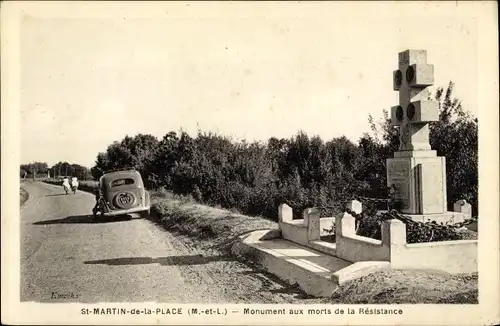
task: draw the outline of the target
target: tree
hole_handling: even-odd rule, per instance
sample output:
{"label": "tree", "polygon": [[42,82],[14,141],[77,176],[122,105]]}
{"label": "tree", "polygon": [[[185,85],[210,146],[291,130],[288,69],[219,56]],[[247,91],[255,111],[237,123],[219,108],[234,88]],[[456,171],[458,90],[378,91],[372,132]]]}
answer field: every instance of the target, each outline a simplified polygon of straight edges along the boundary
{"label": "tree", "polygon": [[149,183],[153,188],[157,188],[163,185],[169,188],[170,182],[171,172],[179,158],[178,154],[175,149],[176,149],[179,139],[176,132],[168,132],[158,144],[150,166]]}
{"label": "tree", "polygon": [[454,83],[450,82],[446,91],[441,87],[436,90],[434,97],[439,103],[440,111],[440,118],[439,122],[431,125],[431,137],[430,141],[431,145],[438,153],[438,155],[446,156],[447,161],[446,165],[447,171],[447,195],[451,206],[453,202],[461,199],[465,199],[473,205],[473,213],[477,215],[478,187],[478,119],[474,117],[463,109],[462,105],[459,99],[453,97]]}
{"label": "tree", "polygon": [[98,154],[95,163],[95,164],[90,170],[91,174],[94,179],[95,180],[99,180],[99,178],[103,175],[105,171],[109,169],[110,163],[108,159],[107,154],[103,152],[99,153]]}
{"label": "tree", "polygon": [[51,174],[53,177],[60,176],[72,176],[76,177],[81,180],[85,180],[91,178],[90,172],[88,168],[84,166],[77,164],[71,164],[67,162],[58,162],[50,168]]}
{"label": "tree", "polygon": [[151,171],[154,163],[159,142],[154,136],[146,134],[139,134],[133,137],[126,136],[120,142],[116,141],[109,145],[106,151],[98,154],[95,162],[95,166],[91,168],[91,173],[95,180],[107,171],[114,169],[130,168],[132,167],[139,171],[143,177],[146,184],[149,179],[148,177]]}
{"label": "tree", "polygon": [[[309,137],[303,131],[288,139],[271,138],[265,144],[236,141],[216,134],[199,132],[195,139],[184,132],[169,132],[159,141],[151,135],[139,134],[133,137],[128,136],[109,145],[105,151],[97,155],[95,166],[90,171],[96,180],[107,170],[132,166],[140,171],[148,188],[165,187],[177,194],[190,195],[200,201],[224,207],[234,207],[245,213],[266,215],[276,217],[278,205],[285,202],[291,205],[298,215],[303,208],[314,206],[321,207],[332,207],[333,212],[338,212],[344,202],[358,196],[386,198],[386,161],[399,147],[398,130],[391,126],[388,112],[384,110],[382,120],[377,122],[369,115],[372,134],[364,134],[357,144],[342,136],[325,142],[320,137]],[[447,90],[438,89],[434,96],[440,103],[440,121],[431,125],[431,146],[447,158],[447,179],[448,199],[452,202],[463,197],[477,207],[477,120],[463,111],[460,102],[452,97],[453,85],[451,82]],[[322,211],[322,213],[331,215],[332,211]]]}
{"label": "tree", "polygon": [[44,162],[35,162],[27,164],[22,164],[20,167],[22,171],[27,172],[23,173],[23,177],[26,177],[28,172],[29,174],[30,172],[34,180],[35,179],[37,174],[40,173],[47,173],[48,168],[48,164]]}

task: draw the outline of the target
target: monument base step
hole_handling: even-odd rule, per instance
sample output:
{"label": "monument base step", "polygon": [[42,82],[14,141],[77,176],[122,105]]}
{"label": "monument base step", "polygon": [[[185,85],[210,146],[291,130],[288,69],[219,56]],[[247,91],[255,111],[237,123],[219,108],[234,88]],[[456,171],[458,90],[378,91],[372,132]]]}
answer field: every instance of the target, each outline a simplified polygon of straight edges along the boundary
{"label": "monument base step", "polygon": [[291,284],[298,284],[303,291],[310,295],[318,297],[330,297],[337,288],[346,281],[361,277],[382,269],[390,269],[390,263],[374,261],[353,263],[315,250],[280,238],[269,239],[269,231],[259,230],[240,237],[240,241],[236,242],[232,249],[233,253],[249,258],[261,264],[266,270]]}

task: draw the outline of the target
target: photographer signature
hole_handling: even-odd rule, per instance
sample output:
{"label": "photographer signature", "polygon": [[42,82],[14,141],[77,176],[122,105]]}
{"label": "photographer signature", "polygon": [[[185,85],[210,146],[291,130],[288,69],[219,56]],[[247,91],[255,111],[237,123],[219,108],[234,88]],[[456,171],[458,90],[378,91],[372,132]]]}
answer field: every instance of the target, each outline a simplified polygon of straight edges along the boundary
{"label": "photographer signature", "polygon": [[55,292],[51,292],[51,299],[76,299],[80,298],[80,295],[72,292],[66,293]]}

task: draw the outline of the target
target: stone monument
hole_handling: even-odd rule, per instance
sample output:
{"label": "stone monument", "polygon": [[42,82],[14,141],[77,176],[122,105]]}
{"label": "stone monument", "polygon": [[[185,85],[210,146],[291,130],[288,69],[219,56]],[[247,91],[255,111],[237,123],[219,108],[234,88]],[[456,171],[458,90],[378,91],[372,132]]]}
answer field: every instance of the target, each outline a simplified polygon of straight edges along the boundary
{"label": "stone monument", "polygon": [[426,88],[434,84],[434,66],[427,63],[427,52],[423,50],[407,50],[399,54],[399,69],[393,72],[394,91],[399,91],[399,105],[391,108],[391,125],[399,127],[399,137],[400,141],[399,150],[394,153],[394,158],[387,159],[387,187],[395,186],[395,197],[401,204],[400,212],[417,221],[456,222],[464,220],[463,214],[456,212],[447,212],[446,177],[446,164],[445,157],[437,156],[437,152],[431,149],[429,141],[429,123],[439,120],[439,103],[428,99],[428,93]]}

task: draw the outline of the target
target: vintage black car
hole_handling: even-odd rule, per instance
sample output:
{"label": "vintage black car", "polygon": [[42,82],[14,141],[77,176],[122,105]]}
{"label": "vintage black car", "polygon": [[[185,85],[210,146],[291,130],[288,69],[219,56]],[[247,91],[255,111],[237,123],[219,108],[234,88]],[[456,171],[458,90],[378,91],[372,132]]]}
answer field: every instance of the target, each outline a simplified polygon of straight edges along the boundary
{"label": "vintage black car", "polygon": [[101,176],[99,180],[99,188],[96,192],[96,198],[97,202],[93,210],[93,216],[96,217],[98,213],[103,216],[115,216],[136,213],[143,217],[147,217],[150,212],[150,196],[148,191],[144,188],[144,184],[141,176],[138,171],[131,169],[121,170],[108,172]]}

